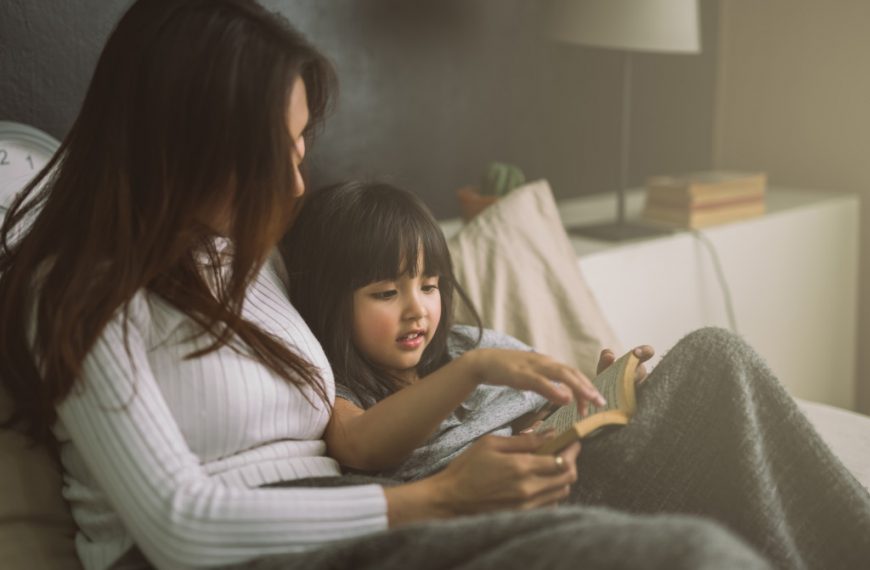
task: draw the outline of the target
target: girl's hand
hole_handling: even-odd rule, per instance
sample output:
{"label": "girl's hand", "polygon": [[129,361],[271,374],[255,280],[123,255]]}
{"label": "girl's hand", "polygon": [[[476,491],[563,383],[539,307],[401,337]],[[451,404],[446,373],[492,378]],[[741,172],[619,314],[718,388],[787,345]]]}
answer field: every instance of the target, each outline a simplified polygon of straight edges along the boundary
{"label": "girl's hand", "polygon": [[[646,379],[648,373],[643,363],[651,358],[655,353],[653,348],[648,345],[642,345],[633,349],[634,354],[640,359],[640,363],[636,368],[635,383],[639,385]],[[601,352],[597,368],[598,375],[614,362],[616,358],[612,350],[604,348]]]}
{"label": "girl's hand", "polygon": [[557,456],[534,455],[534,451],[547,441],[547,436],[528,434],[512,437],[484,436],[438,474],[411,484],[386,489],[390,526],[407,522],[502,510],[523,510],[554,505],[569,495],[571,484],[577,480],[576,462],[580,451],[579,441],[567,447]]}
{"label": "girl's hand", "polygon": [[542,354],[524,351],[496,349],[477,349],[465,353],[461,358],[467,358],[471,365],[472,374],[478,384],[485,384],[509,386],[518,390],[529,390],[539,393],[554,404],[563,405],[569,403],[572,399],[578,402],[579,409],[584,416],[589,400],[599,406],[605,406],[604,398],[582,372]]}

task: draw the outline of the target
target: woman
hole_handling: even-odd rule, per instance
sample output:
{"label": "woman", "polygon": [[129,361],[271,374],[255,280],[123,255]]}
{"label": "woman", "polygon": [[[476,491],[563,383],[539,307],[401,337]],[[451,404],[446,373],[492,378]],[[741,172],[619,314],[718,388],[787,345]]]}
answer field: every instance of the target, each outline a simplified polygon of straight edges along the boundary
{"label": "woman", "polygon": [[[309,130],[323,114],[330,90],[330,71],[324,59],[284,22],[247,0],[138,0],[122,18],[103,51],[78,118],[51,164],[16,202],[4,221],[0,264],[0,381],[17,407],[7,424],[26,429],[37,441],[56,439],[67,482],[65,493],[80,529],[77,550],[88,570],[149,563],[160,568],[218,567],[239,564],[279,567],[432,568],[534,562],[550,567],[574,567],[580,559],[594,567],[767,567],[766,562],[734,536],[711,523],[680,517],[636,517],[583,508],[454,518],[461,514],[528,509],[558,502],[576,478],[577,445],[565,451],[562,463],[530,454],[542,441],[532,436],[481,440],[438,475],[404,486],[368,484],[336,488],[338,468],[324,453],[321,438],[333,396],[332,376],[321,349],[287,300],[272,251],[304,189],[299,171]],[[515,376],[519,384],[551,376],[579,395],[583,382],[572,369],[542,358],[524,375],[510,358],[488,373]]]}
{"label": "woman", "polygon": [[[298,170],[305,153],[305,136],[325,111],[331,80],[326,60],[283,22],[250,1],[146,1],[134,3],[107,42],[77,121],[44,175],[47,191],[34,196],[35,182],[5,220],[0,301],[3,328],[0,377],[18,409],[12,420],[43,442],[55,435],[69,484],[65,491],[79,527],[78,551],[87,568],[107,568],[134,543],[159,567],[216,566],[280,552],[292,552],[380,531],[407,522],[502,508],[536,507],[563,498],[576,470],[558,469],[551,458],[532,458],[533,438],[487,442],[437,478],[388,489],[375,485],[338,489],[259,489],[282,481],[339,475],[335,462],[323,456],[322,434],[333,395],[331,375],[322,351],[287,301],[269,254],[292,217],[294,200],[305,190]],[[508,481],[503,474],[519,470],[529,474]],[[572,467],[577,448],[565,455]],[[548,367],[557,378],[569,374]]]}

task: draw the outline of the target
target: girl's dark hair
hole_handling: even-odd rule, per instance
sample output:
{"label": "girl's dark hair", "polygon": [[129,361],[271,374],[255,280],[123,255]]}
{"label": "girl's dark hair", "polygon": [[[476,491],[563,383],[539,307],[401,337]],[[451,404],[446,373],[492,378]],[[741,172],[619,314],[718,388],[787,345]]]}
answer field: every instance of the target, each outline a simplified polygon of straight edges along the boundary
{"label": "girl's dark hair", "polygon": [[[0,383],[14,401],[14,413],[3,425],[21,424],[36,439],[49,439],[56,409],[77,382],[84,359],[109,321],[143,288],[165,299],[200,325],[215,341],[191,358],[215,350],[238,337],[251,356],[295,386],[310,386],[326,401],[326,393],[315,367],[274,337],[244,319],[241,312],[246,290],[291,220],[296,206],[292,157],[294,147],[288,129],[289,95],[296,78],[304,80],[312,125],[325,114],[335,76],[328,61],[283,19],[250,0],[139,0],[123,16],[105,45],[77,119],[52,160],[15,200],[4,221],[0,238]],[[229,234],[233,251],[229,277],[222,278],[212,230],[201,225],[227,206],[232,213]],[[205,275],[200,259],[204,251],[213,262],[211,275]],[[217,284],[215,292],[207,284],[213,279]]]}
{"label": "girl's dark hair", "polygon": [[321,189],[306,197],[300,213],[284,240],[281,249],[288,269],[290,299],[322,345],[338,381],[354,392],[361,401],[369,405],[398,390],[401,383],[358,351],[352,341],[354,291],[373,282],[398,278],[402,270],[416,275],[419,256],[422,252],[424,275],[438,275],[442,303],[440,324],[417,367],[419,376],[427,375],[448,361],[447,339],[453,320],[454,293],[468,306],[480,330],[480,319],[467,297],[456,282],[447,243],[439,226],[423,202],[412,193],[381,183],[348,182]]}

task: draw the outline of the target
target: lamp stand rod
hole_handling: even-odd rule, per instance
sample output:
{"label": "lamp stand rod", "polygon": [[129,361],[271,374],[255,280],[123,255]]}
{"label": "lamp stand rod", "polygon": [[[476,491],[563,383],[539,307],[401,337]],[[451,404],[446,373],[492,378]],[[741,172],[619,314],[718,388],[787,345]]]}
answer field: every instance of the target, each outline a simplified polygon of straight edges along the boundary
{"label": "lamp stand rod", "polygon": [[622,103],[622,114],[620,144],[620,167],[619,186],[617,192],[617,224],[623,226],[626,222],[626,193],[629,181],[630,140],[631,134],[631,105],[632,75],[632,60],[630,51],[625,51],[623,58]]}
{"label": "lamp stand rod", "polygon": [[626,204],[627,191],[629,183],[630,146],[631,132],[631,107],[632,59],[629,51],[625,51],[623,62],[622,99],[622,112],[620,130],[620,161],[619,184],[617,191],[617,217],[615,221],[604,224],[581,226],[573,226],[566,228],[571,234],[594,239],[600,241],[617,242],[663,235],[671,231],[627,221]]}

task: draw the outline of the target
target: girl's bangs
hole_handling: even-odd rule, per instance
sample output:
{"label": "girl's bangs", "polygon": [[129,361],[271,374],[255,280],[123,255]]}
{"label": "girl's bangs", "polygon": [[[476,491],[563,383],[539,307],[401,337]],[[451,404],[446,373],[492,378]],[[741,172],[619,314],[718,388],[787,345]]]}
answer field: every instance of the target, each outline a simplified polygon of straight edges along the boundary
{"label": "girl's bangs", "polygon": [[356,289],[375,282],[394,280],[406,274],[416,278],[421,268],[417,265],[421,255],[423,260],[422,273],[425,276],[435,276],[450,275],[451,269],[449,253],[440,227],[414,213],[405,211],[399,215],[368,227],[366,232],[361,232],[350,257],[352,288]]}

